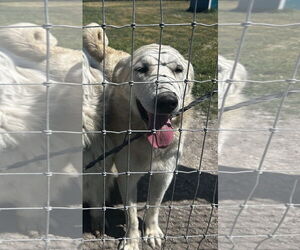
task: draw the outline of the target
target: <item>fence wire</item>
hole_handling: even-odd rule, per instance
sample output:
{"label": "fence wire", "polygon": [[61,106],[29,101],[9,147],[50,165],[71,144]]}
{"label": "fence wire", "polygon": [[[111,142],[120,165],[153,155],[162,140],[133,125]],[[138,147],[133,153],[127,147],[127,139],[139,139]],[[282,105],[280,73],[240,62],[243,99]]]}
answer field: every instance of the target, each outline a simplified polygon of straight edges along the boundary
{"label": "fence wire", "polygon": [[[295,64],[293,74],[290,79],[273,79],[265,81],[257,80],[245,80],[246,84],[257,83],[288,83],[286,91],[256,98],[227,107],[225,107],[225,102],[235,77],[236,69],[240,59],[248,30],[254,27],[282,28],[300,26],[300,23],[278,24],[253,22],[251,18],[254,0],[250,0],[244,23],[217,23],[209,24],[198,22],[195,10],[191,23],[164,23],[164,0],[159,0],[160,18],[160,23],[142,24],[136,24],[136,2],[132,0],[132,16],[131,23],[119,26],[106,23],[106,11],[105,0],[102,0],[102,24],[98,26],[83,26],[51,24],[49,15],[48,0],[44,0],[44,24],[36,26],[9,26],[1,25],[0,29],[34,28],[40,27],[46,30],[46,59],[45,72],[46,80],[44,84],[45,88],[46,113],[46,126],[44,130],[38,131],[14,131],[6,132],[0,131],[0,134],[14,133],[19,134],[43,134],[46,139],[46,154],[38,156],[25,162],[18,162],[0,169],[0,176],[21,175],[42,175],[47,176],[47,199],[46,206],[18,207],[2,207],[0,211],[35,210],[41,210],[46,212],[46,218],[45,222],[46,228],[44,236],[40,238],[20,239],[0,239],[0,245],[7,242],[29,242],[41,241],[45,243],[45,249],[49,249],[51,241],[75,241],[80,243],[101,241],[103,250],[107,241],[133,240],[126,233],[124,237],[118,238],[110,238],[105,236],[106,211],[123,209],[126,215],[129,209],[144,209],[143,218],[143,224],[149,208],[155,208],[166,209],[167,213],[162,249],[166,249],[171,239],[182,239],[186,241],[187,249],[191,249],[190,239],[197,240],[197,249],[201,249],[204,239],[219,239],[224,238],[232,242],[232,249],[235,248],[235,238],[261,238],[255,249],[259,248],[263,243],[273,238],[286,237],[300,237],[297,233],[277,234],[291,207],[299,208],[300,204],[293,203],[293,198],[296,191],[297,179],[293,184],[288,204],[249,204],[258,185],[262,174],[268,172],[290,172],[286,169],[263,169],[264,161],[275,133],[287,131],[299,132],[298,128],[285,129],[277,126],[284,102],[289,95],[299,93],[299,89],[292,89],[293,84],[300,82],[297,78],[297,74],[300,62],[300,56]],[[190,104],[183,103],[180,111],[173,115],[179,115],[184,112],[204,101],[209,103],[204,127],[189,129],[183,127],[183,116],[180,117],[180,126],[176,130],[179,134],[175,171],[157,171],[152,169],[153,159],[153,148],[151,152],[151,160],[148,171],[135,172],[130,169],[131,163],[131,144],[150,130],[132,130],[132,89],[134,85],[143,84],[156,84],[156,97],[155,101],[157,105],[158,84],[165,82],[159,80],[159,66],[155,83],[151,82],[135,82],[133,78],[133,53],[136,48],[135,41],[135,33],[136,29],[148,27],[156,27],[160,28],[159,43],[159,51],[158,66],[160,62],[161,48],[164,39],[163,34],[166,27],[191,27],[190,42],[188,48],[188,69],[184,85],[185,89],[184,94],[185,98],[188,85],[193,84],[211,83],[210,92]],[[50,103],[49,92],[51,87],[57,85],[66,85],[83,86],[88,84],[67,83],[63,82],[52,82],[50,78],[49,60],[50,56],[50,42],[49,37],[50,29],[59,28],[82,29],[102,27],[105,35],[107,28],[116,29],[131,29],[131,82],[117,83],[105,81],[91,84],[103,86],[103,103],[102,130],[85,132],[52,130],[50,124]],[[244,202],[240,204],[219,204],[215,199],[217,192],[217,181],[215,182],[212,200],[211,204],[195,204],[200,184],[200,177],[206,173],[216,173],[216,170],[207,170],[202,168],[207,132],[234,131],[247,133],[261,131],[269,132],[269,136],[265,146],[257,169],[236,171],[228,171],[220,170],[219,173],[226,174],[235,174],[252,173],[256,174],[256,181]],[[117,174],[113,172],[107,172],[105,160],[118,152],[127,146],[127,172],[118,172],[117,176],[126,176],[126,199],[123,206],[110,206],[105,203],[102,207],[63,206],[59,207],[51,205],[51,194],[50,189],[52,177],[59,175],[72,176],[99,175],[103,176],[103,190],[105,202],[106,176]],[[197,80],[187,79],[193,55],[193,47],[194,33],[197,27],[215,27],[224,26],[243,27],[230,76],[225,82],[217,79]],[[84,133],[101,134],[103,139],[103,154],[89,164],[84,168],[88,169],[101,161],[103,172],[91,173],[87,172],[77,173],[66,173],[53,171],[51,165],[51,159],[60,155],[81,152],[81,148],[75,147],[66,151],[51,152],[50,148],[51,136],[58,134],[86,134]],[[222,100],[219,115],[218,124],[221,124],[224,112],[229,112],[243,107],[276,99],[280,99],[280,104],[277,110],[273,124],[270,128],[232,129],[213,128],[209,127],[209,116],[212,103],[212,98],[216,91],[215,87],[216,83],[225,83],[229,83]],[[73,210],[84,211],[97,210],[104,211],[102,237],[90,239],[83,238],[53,238],[49,234],[51,212],[57,210]],[[241,235],[234,235],[236,225],[245,209],[252,206],[265,208],[281,208],[286,210],[274,230],[269,234]],[[106,125],[106,116],[105,112],[107,103],[105,92],[108,86],[121,86],[128,85],[130,90],[129,115],[128,130],[122,131],[108,131]],[[199,135],[201,131],[203,135],[202,145],[199,151],[200,159],[198,168],[188,171],[183,171],[178,168],[180,157],[181,138],[183,132],[193,132]],[[150,204],[149,200],[151,188],[151,179],[154,174],[164,174],[168,173],[173,175],[173,182],[170,187],[171,197],[169,204],[156,206]],[[149,181],[147,189],[147,197],[145,205],[131,205],[127,202],[128,192],[128,183],[132,175],[149,175]],[[174,204],[174,197],[176,190],[176,184],[179,174],[197,174],[196,188],[193,197],[187,205]],[[216,208],[239,208],[238,212],[228,234],[213,234],[209,232]],[[171,217],[173,209],[187,209],[187,223],[185,229],[178,235],[169,235]],[[208,208],[208,221],[203,234],[192,234],[190,229],[193,210]],[[25,172],[4,172],[13,169],[18,169],[34,161],[41,161],[46,159],[47,171]],[[106,151],[106,137],[110,134],[126,135],[124,143],[109,151]],[[103,38],[104,57],[102,70],[105,72],[106,49],[108,45]],[[24,85],[41,85],[36,83],[24,83]],[[155,105],[154,117],[156,117],[157,110]],[[138,238],[148,240],[144,235]],[[0,86],[8,84],[0,83]]]}
{"label": "fence wire", "polygon": [[[247,10],[245,21],[242,25],[243,27],[239,40],[238,47],[235,53],[235,58],[229,79],[225,81],[228,84],[224,94],[219,112],[219,125],[221,124],[224,112],[234,110],[258,103],[269,102],[275,98],[280,100],[272,126],[266,130],[260,127],[252,129],[219,129],[219,131],[249,132],[268,131],[269,135],[265,145],[257,168],[249,170],[249,169],[242,170],[238,169],[231,171],[227,171],[219,170],[218,174],[231,174],[238,175],[248,173],[253,173],[255,181],[251,184],[250,191],[246,196],[244,202],[238,205],[237,213],[233,215],[233,219],[226,223],[226,227],[229,228],[228,234],[224,235],[227,240],[232,244],[231,247],[223,245],[224,249],[241,249],[243,246],[236,242],[236,239],[245,237],[250,239],[246,243],[246,244],[251,242],[251,238],[256,238],[258,243],[254,242],[253,246],[247,245],[252,249],[263,249],[269,246],[268,245],[264,245],[266,241],[277,239],[277,240],[284,236],[277,235],[277,233],[285,221],[290,210],[290,208],[295,207],[293,203],[293,198],[295,194],[298,180],[296,175],[290,194],[289,201],[285,204],[280,205],[264,204],[260,201],[256,201],[255,204],[249,204],[258,188],[260,180],[264,173],[272,172],[274,173],[278,172],[287,173],[291,172],[296,173],[295,169],[287,169],[281,170],[277,168],[271,169],[265,169],[263,168],[267,154],[270,150],[271,143],[275,133],[283,131],[278,126],[278,122],[283,109],[283,106],[288,96],[293,93],[298,93],[297,89],[292,90],[293,85],[300,81],[296,79],[299,68],[300,60],[300,55],[297,59],[290,79],[279,80],[279,82],[271,80],[263,81],[251,80],[247,80],[244,82],[248,84],[255,83],[278,83],[282,82],[283,84],[287,83],[287,86],[283,92],[259,97],[255,98],[229,106],[225,107],[225,103],[233,84],[238,65],[245,43],[249,29],[256,26],[262,25],[251,21],[252,17],[255,0],[250,0]],[[245,215],[246,210],[252,208],[264,208],[269,209],[269,216],[275,208],[280,206],[285,209],[282,216],[273,230],[269,234],[263,235],[256,233],[252,235],[240,235],[234,234],[241,228],[237,228],[238,222],[244,223],[244,227],[251,227],[255,228],[253,232],[263,220],[259,221],[259,214],[256,218],[258,221],[253,220],[251,225],[245,221],[245,216],[251,216],[249,212]],[[297,242],[298,234],[288,236],[292,238]],[[297,134],[300,130],[296,127],[294,131]],[[231,167],[229,166],[219,166],[222,169]],[[293,248],[292,246],[286,245],[286,249]],[[279,27],[276,25],[267,25],[270,27]],[[222,211],[222,205],[219,204],[220,211]],[[279,250],[284,246],[277,246]],[[229,188],[224,185],[223,188]],[[221,234],[218,235],[220,240]],[[222,216],[225,216],[226,211]]]}

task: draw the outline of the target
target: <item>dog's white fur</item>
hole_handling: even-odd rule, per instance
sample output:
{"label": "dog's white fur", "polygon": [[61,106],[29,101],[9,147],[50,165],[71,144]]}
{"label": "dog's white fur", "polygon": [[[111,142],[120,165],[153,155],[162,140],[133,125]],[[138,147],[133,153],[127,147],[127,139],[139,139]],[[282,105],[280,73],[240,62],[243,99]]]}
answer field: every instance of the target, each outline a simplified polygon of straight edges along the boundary
{"label": "dog's white fur", "polygon": [[[46,79],[44,72],[38,71],[36,66],[29,68],[39,62],[37,55],[42,51],[35,51],[41,44],[32,39],[37,28],[29,29],[24,28],[24,37],[16,35],[16,42],[11,34],[20,34],[19,31],[14,33],[12,28],[7,34],[1,33],[0,62],[0,172],[33,172],[38,173],[47,172],[46,163],[46,135],[27,133],[25,131],[42,131],[46,129],[46,87],[42,85]],[[54,84],[49,87],[50,99],[50,129],[54,131],[81,131],[83,126],[84,130],[96,130],[101,120],[102,107],[101,103],[102,87],[90,85],[80,86],[58,85],[51,80]],[[47,193],[47,176],[22,176],[17,175],[5,177],[0,175],[0,204],[10,203],[15,207],[37,207],[46,205]],[[81,135],[67,134],[51,134],[50,139],[50,153],[65,152],[65,153],[51,157],[50,161],[51,171],[67,173],[79,173],[81,168],[81,157],[78,157],[83,145],[87,147],[93,139],[93,135],[85,134],[82,142]],[[75,83],[94,83],[103,80],[102,72],[89,66],[86,56],[80,51],[74,51],[70,54],[57,55],[57,58],[64,57],[70,64],[63,69],[60,79]],[[21,216],[18,220],[21,230],[26,233],[33,230],[42,231],[45,224],[45,217],[41,217],[38,212],[29,210],[20,210],[16,212]],[[51,203],[60,199],[61,188],[67,187],[72,178],[51,178]],[[67,59],[72,53],[81,57],[80,62]],[[57,53],[66,51],[62,49],[54,49]],[[45,58],[41,56],[41,66],[44,62]],[[51,36],[52,40],[56,41],[55,37]],[[37,85],[25,85],[33,83]]]}
{"label": "dog's white fur", "polygon": [[[224,107],[228,107],[245,101],[245,97],[242,92],[247,80],[247,72],[245,68],[242,64],[238,63],[234,74],[233,79],[234,80],[230,86],[225,98]],[[229,84],[228,80],[230,79],[232,70],[234,65],[234,61],[227,59],[220,55],[218,57],[218,98],[219,110],[223,101],[226,90],[228,88]],[[243,116],[243,111],[239,110],[237,112],[233,111],[224,112],[221,119],[220,128],[230,129],[235,127],[238,123],[239,119]],[[228,140],[230,133],[228,131],[219,133],[218,146],[219,152],[222,152],[222,148],[226,140]]]}
{"label": "dog's white fur", "polygon": [[[245,81],[247,78],[247,72],[245,68],[242,64],[238,63],[234,74],[233,80],[234,80],[231,85],[227,96],[225,102],[226,106],[233,105],[238,103],[245,100],[242,94],[242,90],[246,84]],[[230,83],[225,81],[230,79],[230,78],[234,63],[234,61],[230,60],[227,59],[220,55],[218,57],[218,80],[219,78],[218,91],[219,105],[221,104],[224,97],[225,92],[229,84]]]}
{"label": "dog's white fur", "polygon": [[[119,83],[127,82],[131,80],[138,82],[152,82],[154,83],[135,84],[133,88],[131,107],[129,109],[129,103],[130,94],[128,85],[109,86],[109,110],[107,117],[106,130],[123,131],[128,129],[129,119],[129,111],[131,108],[131,129],[145,130],[147,127],[141,117],[136,104],[137,97],[145,109],[149,112],[154,112],[154,103],[156,91],[154,82],[157,76],[158,63],[159,45],[155,44],[151,44],[140,48],[134,52],[133,59],[133,68],[136,69],[143,63],[148,65],[149,69],[147,75],[134,70],[132,80],[131,77],[130,56],[122,59],[115,68],[113,77],[113,81]],[[188,63],[177,50],[169,46],[162,45],[161,50],[159,81],[164,82],[158,85],[158,93],[162,93],[166,91],[174,92],[179,101],[178,109],[182,107],[184,93],[185,79],[193,80],[194,76],[192,65],[191,64],[187,73]],[[157,174],[153,174],[151,178],[151,187],[149,201],[149,205],[155,206],[159,206],[168,187],[173,177],[172,173],[176,167],[176,160],[179,138],[179,134],[177,131],[174,141],[166,148],[162,149],[153,149],[153,154],[152,171],[165,171],[168,173]],[[134,238],[139,238],[138,222],[136,204],[137,200],[137,184],[142,175],[140,174],[132,174],[128,177],[125,175],[120,175],[117,179],[124,205],[129,206],[126,237]],[[135,172],[146,172],[150,170],[151,147],[145,136],[130,144],[130,171]],[[144,236],[149,237],[148,242],[152,247],[160,246],[163,234],[159,226],[158,217],[159,211],[158,207],[152,207],[147,210],[145,221],[145,229]],[[87,177],[84,182],[84,200],[90,203],[92,207],[103,205],[103,179],[98,178],[97,180]],[[114,172],[113,165],[114,164],[118,172],[127,172],[127,165],[128,147],[126,147],[114,156],[106,158],[106,172]],[[109,134],[106,137],[108,141],[107,149],[122,144],[124,136]],[[139,248],[137,239],[132,239],[121,243],[118,249],[135,250]],[[192,83],[189,83],[185,95],[185,104],[192,100],[191,93]],[[185,127],[191,118],[186,111],[183,121],[183,127]],[[97,164],[92,172],[103,172],[102,164]],[[172,121],[174,128],[178,128],[179,124],[179,116]],[[111,175],[106,175],[106,183],[112,184]],[[98,220],[96,211],[92,210],[93,221]],[[178,65],[183,68],[183,72],[176,73],[175,70]],[[183,131],[181,142],[181,150],[185,135]],[[169,83],[170,80],[179,81],[175,83]]]}
{"label": "dog's white fur", "polygon": [[104,79],[102,71],[98,69],[90,67],[89,61],[86,55],[87,54],[83,54],[83,62],[78,63],[72,67],[65,78],[65,82],[78,83],[83,83],[82,90],[83,88],[82,111],[82,118],[83,132],[85,132],[83,135],[83,143],[84,147],[88,147],[91,143],[92,138],[95,137],[95,134],[86,132],[99,130],[101,126],[102,116],[103,111],[102,110],[103,106],[102,103],[103,91],[103,87],[94,83],[101,83]]}
{"label": "dog's white fur", "polygon": [[[3,173],[7,172],[42,173],[47,171],[46,164],[46,136],[43,134],[35,134],[25,133],[28,131],[42,131],[46,129],[46,104],[45,99],[46,95],[45,88],[42,84],[45,78],[43,74],[34,70],[30,70],[31,78],[28,78],[28,68],[25,75],[21,68],[17,69],[11,59],[0,51],[0,69],[1,67],[0,79],[1,83],[6,85],[0,86],[0,144],[0,171]],[[22,176],[16,175],[7,177],[1,176],[0,187],[0,198],[1,204],[8,203],[15,207],[37,207],[46,205],[47,189],[46,183],[47,177],[42,175],[40,176]],[[81,89],[77,88],[56,86],[51,88],[50,93],[51,98],[50,113],[51,118],[50,122],[52,130],[67,130],[80,131],[81,127],[77,125],[81,120],[81,112],[77,97],[81,96]],[[67,173],[71,172],[76,173],[78,168],[78,157],[74,157],[73,151],[81,152],[81,138],[77,136],[63,135],[52,135],[50,142],[51,152],[71,151],[56,157],[51,157],[51,171]],[[41,213],[29,210],[21,210],[16,212],[21,216],[18,220],[20,228],[24,232],[33,231],[43,231],[45,217],[40,217]],[[63,180],[59,178],[52,178],[51,200],[55,201],[62,188],[68,185],[68,180]],[[40,83],[34,86],[24,85],[24,83]]]}

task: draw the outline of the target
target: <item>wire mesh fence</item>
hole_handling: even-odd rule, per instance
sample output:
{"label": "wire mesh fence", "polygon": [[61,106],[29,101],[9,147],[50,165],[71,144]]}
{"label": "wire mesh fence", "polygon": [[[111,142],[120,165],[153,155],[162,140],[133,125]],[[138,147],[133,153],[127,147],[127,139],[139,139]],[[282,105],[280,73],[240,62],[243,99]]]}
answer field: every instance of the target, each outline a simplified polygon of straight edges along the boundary
{"label": "wire mesh fence", "polygon": [[[247,11],[242,15],[237,12],[231,15],[228,11],[233,5],[224,1],[219,16],[219,22],[222,23],[226,20],[241,20],[241,28],[235,33],[232,29],[219,27],[219,50],[221,54],[229,52],[234,59],[231,63],[232,67],[223,83],[225,87],[221,95],[219,115],[219,188],[219,249],[241,249],[245,248],[256,249],[296,249],[299,242],[299,237],[297,227],[297,208],[291,212],[289,203],[298,203],[297,186],[298,178],[297,169],[292,162],[297,160],[297,155],[292,153],[289,142],[291,133],[298,138],[297,115],[292,115],[291,106],[298,107],[297,95],[299,60],[298,50],[289,42],[294,31],[291,27],[297,23],[297,18],[293,18],[293,13],[287,10],[279,12],[271,12],[265,11],[260,13],[255,9],[256,1],[248,1]],[[241,68],[240,63],[242,61],[248,73],[247,79],[241,79]],[[233,47],[230,42],[235,45],[234,55],[227,49]],[[281,44],[280,37],[284,32],[286,40]],[[283,61],[287,62],[286,67],[280,67],[278,63]],[[275,48],[280,42],[283,54]],[[284,150],[288,150],[291,154],[285,154]],[[280,32],[281,27],[286,30]],[[293,52],[287,52],[292,48]],[[229,29],[232,33],[228,34]]]}
{"label": "wire mesh fence", "polygon": [[[258,249],[268,246],[268,241],[289,238],[293,248],[299,241],[300,232],[285,229],[280,231],[292,208],[298,209],[299,205],[295,198],[297,194],[297,176],[291,181],[292,185],[286,202],[272,204],[263,202],[251,203],[264,174],[276,171],[288,173],[298,171],[294,169],[264,168],[265,159],[276,133],[299,132],[297,127],[279,127],[278,123],[286,101],[289,96],[297,95],[300,89],[294,88],[300,82],[297,78],[300,59],[296,59],[291,77],[285,79],[243,80],[236,80],[236,73],[247,37],[248,30],[255,27],[276,28],[299,27],[299,22],[279,24],[252,21],[252,10],[255,0],[250,0],[244,22],[221,22],[203,23],[194,11],[191,19],[183,23],[166,23],[164,1],[158,1],[159,23],[138,23],[136,18],[137,2],[132,0],[130,23],[119,25],[109,24],[106,18],[107,2],[102,0],[100,14],[102,19],[99,25],[52,24],[47,0],[43,0],[44,20],[43,25],[1,25],[0,29],[18,29],[41,28],[45,30],[45,62],[43,71],[45,78],[39,83],[28,81],[24,82],[14,81],[0,83],[3,93],[6,86],[42,86],[44,98],[44,127],[40,130],[1,130],[0,135],[35,135],[43,137],[43,152],[14,161],[4,161],[0,174],[1,178],[15,175],[14,183],[26,177],[43,177],[42,182],[46,184],[42,202],[35,202],[40,205],[23,202],[21,206],[5,206],[0,208],[1,214],[10,211],[43,211],[43,229],[41,234],[29,237],[1,237],[0,242],[4,249],[16,247],[10,243],[33,244],[27,246],[47,249],[63,247],[93,249],[97,248],[110,249],[129,247],[147,249],[147,243],[152,244],[160,239],[162,249],[218,249],[218,239],[220,249],[240,248],[238,240],[243,238],[247,243],[255,239],[253,248]],[[51,69],[51,51],[50,31],[56,28],[83,30],[102,28],[104,39],[108,29],[113,30],[130,29],[130,47],[129,60],[127,66],[128,76],[126,80],[117,82],[105,77],[110,49],[105,38],[103,42],[103,61],[97,66],[105,76],[99,81],[86,82],[82,79],[78,82],[58,80]],[[234,60],[229,69],[230,73],[227,78],[217,80],[217,70],[207,79],[190,78],[195,44],[195,32],[200,28],[214,29],[218,27],[242,27],[236,51],[231,51],[234,55]],[[176,133],[177,139],[173,154],[167,158],[172,158],[169,168],[157,168],[157,150],[153,147],[146,151],[149,155],[147,168],[139,169],[134,168],[137,155],[145,155],[134,146],[147,135],[166,131],[155,128],[160,87],[165,84],[178,84],[182,89],[182,101],[174,115],[178,120],[177,127],[166,130]],[[101,91],[97,93],[101,103],[97,110],[102,110],[98,129],[85,130],[73,129],[56,129],[51,126],[51,88],[67,86],[66,93],[71,96],[76,87],[97,86]],[[220,150],[221,164],[219,171],[212,166],[216,161],[208,162],[206,157],[217,158],[214,153],[217,142],[216,134],[225,132],[238,133],[265,132],[267,136],[257,168],[231,168],[223,165],[222,150],[227,147],[225,142]],[[96,176],[97,186],[92,192],[102,194],[101,201],[91,206],[83,206],[79,203],[66,206],[59,206],[52,192],[53,188],[52,179],[61,176],[77,177],[77,185],[81,186],[81,178]],[[184,27],[190,30],[186,55],[187,61],[183,76],[179,79],[166,79],[162,68],[166,64],[164,56],[165,32],[169,27]],[[158,45],[156,53],[156,71],[148,81],[136,80],[136,33],[139,28],[155,27],[159,30]],[[226,113],[256,104],[267,103],[275,99],[279,100],[272,125],[268,127],[226,127],[234,117],[225,118]],[[136,89],[139,85],[146,89],[147,85],[154,86],[154,119],[152,129],[135,128],[135,115]],[[225,104],[235,83],[250,83],[269,84],[274,82],[285,87],[282,92],[257,97],[236,103]],[[279,219],[275,227],[251,233],[235,233],[240,221],[245,222],[243,215],[252,207],[265,210]],[[219,190],[238,186],[229,186],[224,176],[228,175],[233,176],[250,173],[255,180],[248,193],[244,192],[237,200],[242,202],[222,202],[227,199],[225,193],[221,191],[221,203],[217,201],[218,185],[217,171],[220,175]],[[67,166],[73,162],[68,159],[56,163],[55,158],[67,155],[72,158],[74,154],[80,155],[83,147],[78,144],[78,138],[82,136],[98,137],[97,144],[98,149],[91,160],[83,163],[80,157],[75,159],[81,164],[70,171],[65,171],[63,164]],[[55,231],[51,232],[51,217],[56,211],[79,212],[74,215],[77,231],[67,237],[55,235]],[[128,101],[121,104],[126,117],[120,129],[110,128],[110,100],[117,100],[118,96],[110,96],[112,92],[120,88],[126,89]],[[160,212],[160,226],[163,234],[133,234],[129,228],[139,229],[143,232],[148,213],[158,208]],[[167,175],[171,182],[163,203],[151,203],[152,191],[162,182],[155,182],[155,177]],[[91,228],[85,229],[80,219],[83,211],[84,223],[92,224],[92,219],[85,212],[98,211],[98,229],[102,233],[95,237],[88,233]],[[181,166],[182,161],[189,162],[191,154],[184,155],[194,135],[201,139],[192,150],[197,156],[195,168]],[[201,118],[194,123],[183,123],[192,119],[183,113],[202,102],[206,102],[204,115],[195,114]],[[119,186],[123,202],[120,201],[120,194],[113,195],[109,204],[107,199],[110,177],[117,177],[123,180]],[[218,122],[212,119],[211,112],[215,104],[214,98],[217,82],[220,90],[225,84],[226,88],[218,104],[220,104]],[[207,91],[192,101],[186,98],[192,85],[201,87],[205,84]],[[51,138],[67,135],[64,139],[69,144],[67,148],[57,149]],[[219,221],[230,209],[232,213],[227,221],[222,221],[218,233],[217,224],[217,210],[219,206]],[[39,171],[39,167],[26,171],[25,166],[36,162],[45,164],[44,171]],[[110,160],[119,154],[124,156],[115,162],[119,171],[112,168]],[[71,98],[78,98],[77,102],[81,105],[84,89]],[[255,227],[261,217],[256,213],[256,219],[246,227]],[[278,207],[285,212],[279,217],[271,211]],[[127,223],[127,229],[110,229],[113,226]],[[131,194],[137,191],[138,202],[131,201]],[[219,140],[227,141],[232,138],[221,136]],[[76,143],[67,139],[77,135]],[[141,176],[146,176],[142,179],[143,185],[137,183]],[[30,200],[30,196],[24,194],[23,200]],[[72,242],[73,245],[64,245],[60,242]],[[232,159],[239,160],[236,155],[232,154]],[[82,226],[85,231],[84,237],[81,234]],[[132,240],[137,240],[136,245],[131,245]],[[137,215],[143,220],[138,222]],[[80,190],[76,198],[81,197]],[[81,124],[81,120],[77,118],[77,122]],[[206,168],[206,164],[213,167]],[[22,148],[27,145],[23,143]]]}

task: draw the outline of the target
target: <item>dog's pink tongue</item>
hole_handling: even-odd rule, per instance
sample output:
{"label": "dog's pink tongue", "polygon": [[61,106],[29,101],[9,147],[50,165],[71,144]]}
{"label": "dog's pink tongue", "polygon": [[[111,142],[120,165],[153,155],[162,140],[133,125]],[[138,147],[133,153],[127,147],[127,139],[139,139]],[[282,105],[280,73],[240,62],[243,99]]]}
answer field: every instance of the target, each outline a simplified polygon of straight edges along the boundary
{"label": "dog's pink tongue", "polygon": [[[173,129],[171,122],[168,115],[157,115],[156,118],[155,125],[155,129],[158,130],[169,130],[169,131],[156,131],[156,133],[152,133],[147,135],[147,138],[152,147],[157,148],[164,148],[170,145],[172,142],[174,138],[174,131],[171,131],[171,129]],[[153,129],[154,121],[154,115],[150,113],[148,113],[148,129]]]}

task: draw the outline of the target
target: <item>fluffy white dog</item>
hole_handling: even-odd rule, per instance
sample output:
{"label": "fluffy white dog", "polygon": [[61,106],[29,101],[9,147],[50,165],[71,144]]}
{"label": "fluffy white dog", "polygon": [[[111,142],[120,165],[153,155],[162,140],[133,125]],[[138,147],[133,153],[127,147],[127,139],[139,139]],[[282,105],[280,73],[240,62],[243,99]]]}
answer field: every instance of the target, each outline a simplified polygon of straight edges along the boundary
{"label": "fluffy white dog", "polygon": [[[123,175],[118,176],[117,180],[124,204],[128,209],[126,237],[134,238],[120,242],[119,249],[134,250],[138,249],[139,236],[138,221],[136,204],[137,200],[137,183],[143,175],[133,172],[145,172],[152,171],[150,196],[148,201],[151,206],[147,211],[145,219],[145,229],[144,236],[148,237],[148,242],[151,247],[160,246],[163,233],[159,226],[158,218],[159,214],[159,206],[172,179],[176,165],[179,137],[180,117],[171,118],[172,113],[177,111],[182,107],[184,99],[186,104],[192,100],[191,94],[192,82],[188,83],[185,92],[185,79],[193,80],[194,75],[192,65],[188,67],[188,63],[178,51],[171,47],[162,45],[160,61],[158,61],[159,53],[159,45],[151,44],[140,48],[133,53],[133,80],[131,77],[130,56],[122,59],[114,69],[113,81],[119,83],[128,82],[132,80],[136,82],[146,82],[134,84],[130,103],[130,91],[128,85],[109,86],[109,110],[106,122],[106,129],[114,131],[125,131],[129,129],[129,118],[131,123],[130,130],[143,130],[150,131],[137,140],[131,143],[129,155],[127,146],[114,156],[106,158],[106,172],[113,172],[112,163],[114,163],[118,173],[131,172],[129,176]],[[96,181],[91,178],[84,183],[85,200],[89,202],[91,206],[103,206],[103,178]],[[124,140],[124,135],[107,134],[108,145],[107,149],[120,145]],[[186,111],[183,121],[184,128],[191,118]],[[103,172],[102,164],[98,164],[92,172]],[[106,175],[106,185],[112,184],[111,175]],[[102,219],[96,218],[96,213],[92,213],[93,220],[101,223]],[[181,141],[180,152],[185,136],[183,131]],[[128,155],[131,162],[127,165]],[[155,80],[159,81],[156,88]],[[156,171],[163,172],[158,174]]]}
{"label": "fluffy white dog", "polygon": [[[18,175],[0,176],[0,198],[1,206],[9,203],[12,207],[46,207],[47,195],[47,174],[41,174],[47,172],[47,150],[46,133],[51,132],[46,130],[46,88],[42,84],[45,79],[44,75],[38,71],[26,69],[23,73],[22,68],[16,68],[12,60],[0,51],[0,133],[0,173],[41,173],[40,175]],[[54,131],[81,131],[81,103],[78,104],[78,100],[82,95],[81,87],[57,86],[50,87],[50,129]],[[78,158],[81,151],[82,143],[80,136],[51,134],[49,147],[51,172],[77,173],[79,169]],[[44,232],[46,222],[45,211],[27,210],[18,210],[17,213],[22,216],[17,219],[22,232],[37,231]],[[62,187],[68,186],[70,179],[65,179],[53,177],[51,184],[51,202],[56,201]],[[37,83],[37,85],[24,85],[27,84]],[[28,79],[29,71],[32,76]]]}
{"label": "fluffy white dog", "polygon": [[[225,101],[226,106],[233,105],[238,103],[242,101],[244,101],[244,97],[242,95],[242,90],[246,84],[245,81],[247,78],[247,72],[244,66],[239,63],[238,62],[233,79],[234,80],[231,85],[229,89],[228,94]],[[221,104],[224,97],[224,95],[229,84],[230,83],[226,81],[230,79],[230,78],[234,63],[234,61],[230,60],[227,59],[220,55],[218,57],[218,78],[220,82],[219,81],[218,88],[218,93],[219,105]]]}
{"label": "fluffy white dog", "polygon": [[[97,129],[101,119],[102,107],[101,103],[102,87],[91,85],[61,85],[51,80],[52,84],[49,89],[49,102],[50,132],[46,131],[46,88],[43,84],[46,80],[44,72],[29,68],[37,62],[35,49],[39,47],[39,42],[35,43],[31,40],[35,36],[36,28],[27,30],[25,37],[16,37],[14,42],[13,37],[1,35],[1,45],[6,44],[6,48],[0,47],[0,169],[0,173],[42,173],[37,175],[18,175],[0,176],[0,206],[25,207],[45,207],[47,203],[47,146],[46,136],[50,133],[49,142],[51,172],[56,172],[75,175],[81,171],[82,165],[81,153],[84,146],[88,147],[93,139],[92,134],[85,134],[82,141],[82,134],[54,133],[50,131],[71,131],[79,132],[88,130],[93,131]],[[74,54],[80,54],[80,61],[63,69],[60,77],[65,76],[65,80],[72,83],[94,83],[103,81],[103,75],[101,71],[90,67],[86,56],[80,50]],[[32,231],[44,232],[46,223],[45,210],[29,210],[17,210],[20,216],[17,220],[21,230],[25,233]],[[54,175],[51,178],[51,195],[50,199],[52,205],[65,199],[59,195],[74,179],[73,177],[67,178],[61,178]],[[77,192],[74,199],[81,203],[81,195]],[[12,42],[9,47],[3,40]],[[67,61],[70,54],[63,54]],[[13,34],[13,29],[7,34]],[[56,41],[52,35],[51,39]],[[20,44],[20,48],[16,44]]]}
{"label": "fluffy white dog", "polygon": [[[224,99],[224,107],[228,107],[245,101],[245,98],[242,91],[246,83],[245,80],[247,80],[247,72],[244,66],[239,63],[237,65],[233,79],[234,80],[231,84],[225,98],[225,93],[229,85],[228,79],[230,79],[232,70],[233,69],[234,61],[225,58],[219,55],[218,58],[218,81],[219,79],[218,88],[218,98],[219,110],[221,107],[221,105]],[[236,127],[236,126],[243,115],[243,110],[239,110],[233,111],[224,112],[221,119],[220,128],[230,129]],[[230,135],[230,131],[227,131],[219,133],[218,148],[219,152],[222,152],[223,145]]]}

